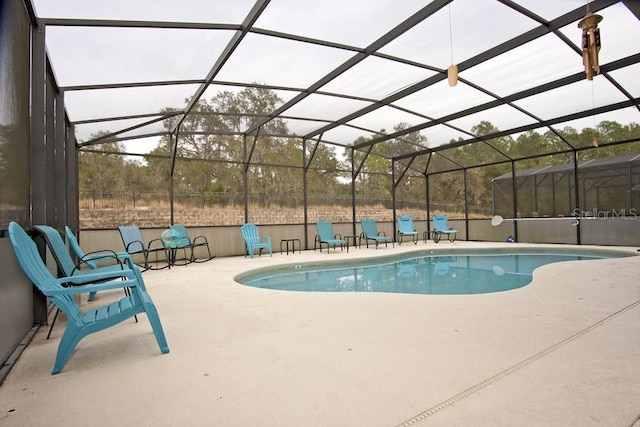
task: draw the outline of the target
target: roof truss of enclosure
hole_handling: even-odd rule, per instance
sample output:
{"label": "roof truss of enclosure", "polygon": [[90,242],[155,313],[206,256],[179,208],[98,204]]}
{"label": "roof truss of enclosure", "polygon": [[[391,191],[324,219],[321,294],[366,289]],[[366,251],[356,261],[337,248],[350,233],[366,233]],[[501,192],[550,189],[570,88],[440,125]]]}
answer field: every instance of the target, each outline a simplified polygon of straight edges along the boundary
{"label": "roof truss of enclosure", "polygon": [[[477,166],[487,159],[456,159],[452,147],[477,143],[492,147],[492,140],[529,131],[552,132],[562,138],[561,129],[593,127],[596,121],[611,120],[624,124],[640,122],[640,6],[637,1],[531,0],[445,0],[421,1],[370,0],[307,2],[291,0],[242,0],[208,2],[185,0],[179,4],[153,1],[92,3],[75,0],[53,2],[34,0],[38,23],[44,28],[50,65],[64,94],[66,113],[83,150],[107,139],[90,139],[94,132],[107,130],[125,142],[131,154],[144,154],[159,137],[175,132],[186,116],[196,112],[199,99],[208,99],[221,90],[237,91],[247,87],[264,87],[276,92],[283,103],[236,132],[250,137],[275,117],[285,121],[290,136],[365,151],[374,144],[389,141],[394,144],[393,158],[423,172],[429,172],[429,154],[436,152],[447,158],[454,169]],[[602,15],[601,72],[591,82],[586,79],[582,60],[581,31],[576,24],[587,14],[587,4],[590,11]],[[459,81],[456,87],[448,86],[447,69],[452,62],[458,65]],[[486,120],[501,131],[478,136],[473,127]],[[418,146],[404,141],[404,136],[418,131],[425,142]],[[494,146],[499,161],[510,161],[513,155]],[[566,151],[583,148],[565,139]],[[163,124],[172,119],[171,132]],[[363,136],[367,142],[353,143]],[[393,128],[403,122],[403,130]]]}

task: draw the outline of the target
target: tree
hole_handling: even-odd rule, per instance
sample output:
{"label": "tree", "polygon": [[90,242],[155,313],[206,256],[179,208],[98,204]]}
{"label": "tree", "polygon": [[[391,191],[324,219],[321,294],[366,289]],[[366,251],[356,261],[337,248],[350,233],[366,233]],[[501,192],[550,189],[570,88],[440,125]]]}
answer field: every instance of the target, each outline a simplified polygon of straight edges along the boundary
{"label": "tree", "polygon": [[[274,91],[259,87],[250,87],[240,91],[220,91],[209,100],[201,99],[179,127],[174,174],[169,176],[173,140],[168,135],[146,156],[144,164],[127,158],[122,143],[115,139],[107,139],[80,152],[80,191],[121,192],[153,191],[166,194],[171,178],[175,194],[214,196],[225,195],[237,202],[244,193],[245,170],[247,175],[250,201],[268,205],[297,206],[303,195],[303,178],[306,169],[307,187],[311,202],[337,196],[349,200],[351,189],[351,147],[344,148],[345,160],[340,161],[333,145],[311,141],[304,144],[301,138],[291,135],[284,119],[270,116],[283,102]],[[517,170],[572,162],[571,147],[579,149],[580,160],[638,152],[640,148],[640,126],[635,123],[626,125],[606,120],[592,129],[550,129],[543,133],[533,130],[518,135],[486,139],[500,131],[491,123],[483,120],[470,130],[478,138],[477,142],[460,146],[452,139],[452,145],[410,160],[390,160],[428,148],[426,139],[418,131],[354,151],[353,160],[359,171],[355,179],[356,195],[366,204],[390,199],[393,187],[392,176],[396,176],[396,198],[422,207],[426,193],[425,174],[429,180],[429,195],[432,208],[462,212],[465,201],[481,210],[491,209],[492,179],[511,171],[512,160]],[[356,139],[354,145],[361,145],[386,133],[382,131]],[[179,116],[164,121],[166,130],[173,129]],[[393,130],[397,133],[410,127],[408,123],[398,123]],[[594,135],[601,146],[591,150]],[[631,143],[614,145],[608,143],[635,140]],[[91,137],[105,136],[104,132]],[[308,152],[303,156],[303,145]],[[249,134],[248,129],[258,129]]]}
{"label": "tree", "polygon": [[[79,188],[81,192],[90,192],[113,193],[120,192],[129,189],[130,185],[127,181],[126,169],[127,161],[124,155],[120,154],[125,152],[124,146],[114,138],[105,142],[91,146],[90,151],[81,150],[78,157],[79,183]],[[95,139],[109,133],[107,132],[100,132],[92,135],[90,139]]]}
{"label": "tree", "polygon": [[[284,120],[280,118],[269,118],[269,114],[282,104],[282,100],[271,90],[258,87],[249,87],[239,92],[221,91],[209,100],[200,100],[194,109],[182,122],[179,129],[174,176],[174,191],[188,193],[223,193],[238,196],[244,192],[243,184],[244,162],[249,161],[247,170],[250,192],[256,195],[249,200],[257,200],[266,204],[277,203],[288,195],[302,195],[302,141],[290,133]],[[321,186],[324,191],[331,190],[338,182],[335,174],[328,178],[326,171],[336,170],[339,164],[334,152],[322,143],[316,152],[309,175],[322,180]],[[161,157],[150,157],[146,160],[156,176],[163,170],[167,177],[169,172],[168,165]],[[151,154],[159,156],[168,156],[171,152],[171,140],[166,136]],[[173,119],[164,124],[167,130],[173,128],[177,122]],[[259,126],[259,132],[245,135],[246,130]]]}

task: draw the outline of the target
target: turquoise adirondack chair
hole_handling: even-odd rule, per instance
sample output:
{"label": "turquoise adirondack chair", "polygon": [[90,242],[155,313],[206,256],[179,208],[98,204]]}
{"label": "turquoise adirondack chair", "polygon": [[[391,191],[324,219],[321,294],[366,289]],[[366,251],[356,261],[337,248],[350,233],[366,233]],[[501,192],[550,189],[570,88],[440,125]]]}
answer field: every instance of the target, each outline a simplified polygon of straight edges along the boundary
{"label": "turquoise adirondack chair", "polygon": [[[168,353],[169,350],[157,310],[145,288],[140,269],[128,269],[97,272],[91,271],[84,275],[85,285],[81,287],[75,286],[77,278],[65,276],[56,279],[48,269],[42,259],[34,242],[16,222],[10,222],[9,227],[9,236],[17,259],[22,269],[34,285],[62,311],[66,314],[68,321],[59,345],[52,373],[58,374],[63,368],[81,339],[90,334],[109,328],[141,313],[146,313],[160,349],[162,353]],[[132,292],[120,300],[83,312],[77,303],[74,296],[79,293],[116,289],[129,288]]]}
{"label": "turquoise adirondack chair", "polygon": [[260,257],[262,253],[262,250],[267,249],[272,257],[271,237],[267,236],[260,236],[258,228],[254,223],[245,223],[240,229],[245,245],[245,258],[247,254],[252,258],[254,257],[254,252],[257,248]]}
{"label": "turquoise adirondack chair", "polygon": [[[169,252],[162,243],[161,239],[154,239],[146,244],[145,243],[140,230],[137,226],[118,226],[118,230],[121,236],[126,252],[133,256],[137,254],[142,255],[143,259],[143,264],[138,264],[143,270],[171,268],[171,258]],[[152,267],[149,258],[153,253],[154,259],[155,267]]]}
{"label": "turquoise adirondack chair", "polygon": [[390,241],[394,247],[393,237],[389,237],[382,231],[378,231],[376,221],[372,219],[362,219],[361,222],[362,232],[360,236],[360,246],[363,240],[365,240],[366,246],[368,249],[368,241],[372,239],[375,243],[376,250],[378,247],[379,243],[384,243],[386,247]]}
{"label": "turquoise adirondack chair", "polygon": [[[185,264],[192,262],[206,262],[216,257],[213,254],[212,256],[208,241],[205,236],[196,236],[195,238],[191,239],[185,225],[179,224],[169,225],[169,229],[177,233],[176,236],[177,238],[173,250],[182,249],[185,251]],[[202,248],[206,249],[208,256],[205,258],[198,259],[195,255],[195,248]],[[187,256],[186,250],[189,250],[190,254]]]}
{"label": "turquoise adirondack chair", "polygon": [[[320,252],[322,252],[322,244],[327,244],[327,253],[329,253],[329,247],[331,246],[335,247],[339,245],[342,250],[346,247],[348,253],[348,246],[346,241],[342,239],[339,234],[335,234],[333,229],[333,225],[331,221],[317,221],[316,224],[317,233],[316,240],[320,247]],[[314,247],[315,250],[315,244]]]}
{"label": "turquoise adirondack chair", "polygon": [[447,235],[447,237],[450,242],[454,242],[458,231],[454,229],[449,226],[447,216],[441,214],[439,215],[434,215],[432,219],[434,228],[432,232],[432,238],[435,243],[438,243],[443,235]]}
{"label": "turquoise adirondack chair", "polygon": [[414,244],[417,244],[418,238],[418,231],[414,228],[412,216],[404,215],[398,218],[397,223],[398,228],[397,231],[397,240],[399,244],[401,244],[404,236],[411,236],[413,240]]}

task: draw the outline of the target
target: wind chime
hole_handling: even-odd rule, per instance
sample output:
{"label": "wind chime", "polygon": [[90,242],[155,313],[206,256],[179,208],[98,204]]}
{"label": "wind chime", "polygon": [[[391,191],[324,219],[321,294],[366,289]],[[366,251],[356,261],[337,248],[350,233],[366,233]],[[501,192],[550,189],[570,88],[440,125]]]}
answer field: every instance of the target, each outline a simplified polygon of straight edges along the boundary
{"label": "wind chime", "polygon": [[578,27],[582,29],[582,50],[583,62],[585,69],[587,80],[593,80],[593,76],[599,74],[600,70],[598,55],[601,47],[600,30],[599,32],[598,23],[602,21],[603,17],[600,15],[594,14],[588,9],[587,13],[583,19],[578,22]]}
{"label": "wind chime", "polygon": [[[582,53],[586,76],[587,80],[592,81],[594,75],[599,74],[600,68],[598,55],[601,47],[600,31],[597,24],[602,21],[603,17],[601,15],[593,14],[588,5],[587,13],[583,19],[578,22],[578,27],[582,29]],[[596,135],[595,115],[594,117],[594,133],[591,142],[594,147],[598,148],[598,143]],[[592,96],[595,109],[595,95],[593,85],[592,87]]]}

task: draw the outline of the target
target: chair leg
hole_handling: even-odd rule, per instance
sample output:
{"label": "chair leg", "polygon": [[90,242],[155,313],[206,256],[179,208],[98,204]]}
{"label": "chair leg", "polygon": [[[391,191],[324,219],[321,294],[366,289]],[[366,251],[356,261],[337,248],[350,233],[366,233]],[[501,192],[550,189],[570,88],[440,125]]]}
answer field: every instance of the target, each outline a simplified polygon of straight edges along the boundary
{"label": "chair leg", "polygon": [[163,329],[157,310],[153,304],[145,304],[145,310],[160,349],[162,353],[168,353],[169,349]]}
{"label": "chair leg", "polygon": [[85,334],[73,324],[68,324],[59,344],[52,374],[56,374],[60,372],[73,352],[79,341],[83,338]]}
{"label": "chair leg", "polygon": [[214,256],[216,255],[212,255],[208,243],[206,245],[204,244],[198,246],[201,246],[206,247],[208,254],[208,258],[204,259],[198,260],[195,255],[194,247],[191,248],[191,252],[192,256],[191,262],[200,263],[202,263],[211,260],[216,257]]}
{"label": "chair leg", "polygon": [[60,309],[56,307],[56,311],[50,327],[46,338],[48,340],[50,337],[51,333],[57,319],[58,313],[59,315]]}
{"label": "chair leg", "polygon": [[[172,249],[169,251],[170,255],[170,264],[174,266],[178,265],[181,266],[186,266],[192,262],[193,262],[193,248],[191,248],[191,256],[188,256],[187,251],[187,247],[182,247],[184,248],[178,248]],[[183,249],[184,260],[185,261],[180,263],[182,264],[177,264],[177,252],[179,249]]]}
{"label": "chair leg", "polygon": [[148,252],[146,251],[143,252],[144,262],[144,271],[151,269],[148,258],[149,256]]}
{"label": "chair leg", "polygon": [[[131,289],[129,287],[125,287],[124,290],[125,296],[130,297],[131,297]],[[138,323],[137,315],[134,315],[135,322]]]}
{"label": "chair leg", "polygon": [[183,248],[183,250],[185,261],[185,265],[187,265],[193,262],[194,257],[193,252],[193,248],[190,248],[191,251],[191,255],[188,257],[186,248]]}
{"label": "chair leg", "polygon": [[[146,266],[145,270],[160,270],[166,268],[171,270],[172,262],[172,258],[171,251],[165,249],[163,250],[164,254],[164,258],[159,260],[158,255],[159,250],[153,250],[155,259],[154,261],[155,267],[151,267],[151,263],[149,260],[150,251],[148,249],[144,252],[145,254],[145,266]],[[161,267],[157,267],[161,263],[167,263]]]}

